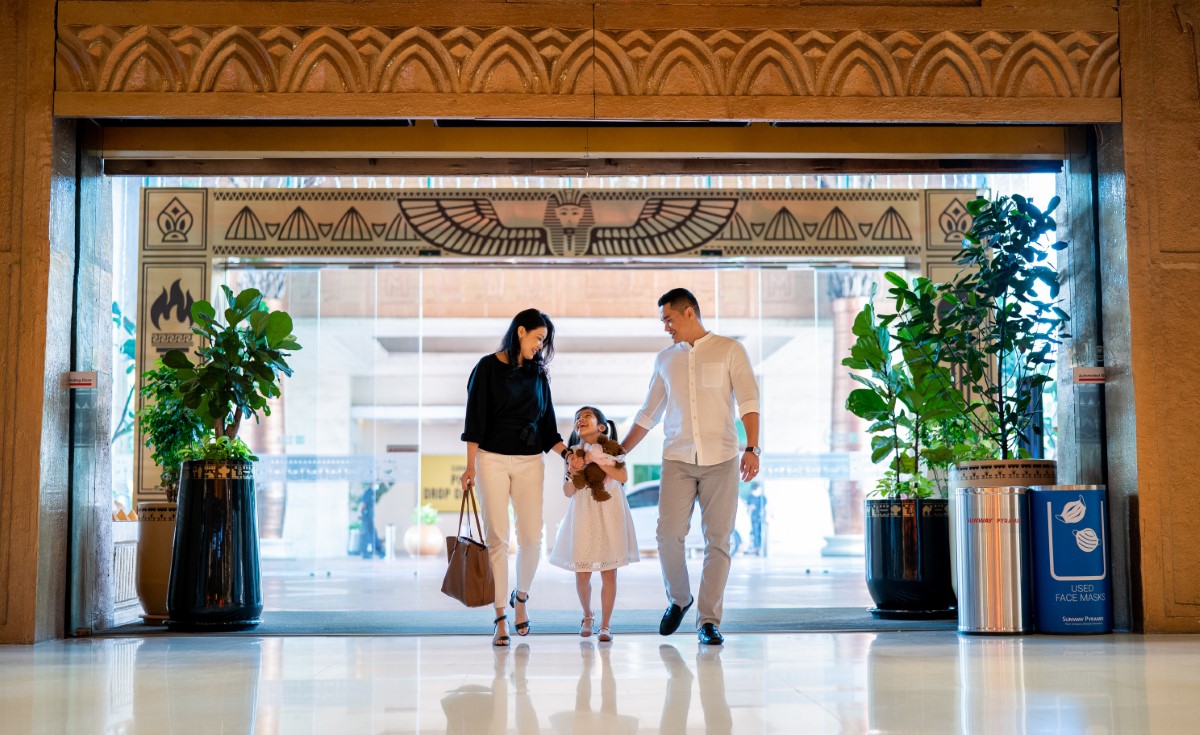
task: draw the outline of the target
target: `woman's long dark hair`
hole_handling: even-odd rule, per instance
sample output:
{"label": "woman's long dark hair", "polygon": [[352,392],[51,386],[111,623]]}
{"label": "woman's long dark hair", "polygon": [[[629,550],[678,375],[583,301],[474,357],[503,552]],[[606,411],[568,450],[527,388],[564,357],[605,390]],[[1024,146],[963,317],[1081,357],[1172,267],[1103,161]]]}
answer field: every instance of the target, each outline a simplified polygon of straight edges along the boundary
{"label": "woman's long dark hair", "polygon": [[544,326],[547,332],[541,351],[535,354],[531,362],[533,367],[541,372],[545,372],[545,367],[554,357],[554,326],[548,315],[535,308],[531,308],[522,311],[515,315],[501,341],[499,350],[507,357],[509,365],[516,368],[520,362],[520,340],[517,328],[524,327],[527,333]]}
{"label": "woman's long dark hair", "polygon": [[[606,419],[603,413],[597,408],[590,406],[584,406],[574,413],[576,421],[580,413],[584,411],[589,411],[593,413],[601,427],[601,432],[605,437],[614,441],[619,441],[617,430],[615,423]],[[581,443],[581,439],[577,432],[573,429],[568,441],[568,447],[573,447]]]}

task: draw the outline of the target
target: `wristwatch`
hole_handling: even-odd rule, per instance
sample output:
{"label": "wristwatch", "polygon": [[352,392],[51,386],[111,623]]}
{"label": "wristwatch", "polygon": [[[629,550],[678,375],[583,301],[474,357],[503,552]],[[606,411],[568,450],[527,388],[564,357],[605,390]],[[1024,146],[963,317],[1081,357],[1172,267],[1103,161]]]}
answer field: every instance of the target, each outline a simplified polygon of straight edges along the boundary
{"label": "wristwatch", "polygon": [[760,457],[762,452],[761,447],[757,446],[747,446],[744,451],[753,453],[756,456]]}
{"label": "wristwatch", "polygon": [[568,457],[569,453],[569,449],[564,447],[564,448],[560,453],[561,456],[565,461]]}

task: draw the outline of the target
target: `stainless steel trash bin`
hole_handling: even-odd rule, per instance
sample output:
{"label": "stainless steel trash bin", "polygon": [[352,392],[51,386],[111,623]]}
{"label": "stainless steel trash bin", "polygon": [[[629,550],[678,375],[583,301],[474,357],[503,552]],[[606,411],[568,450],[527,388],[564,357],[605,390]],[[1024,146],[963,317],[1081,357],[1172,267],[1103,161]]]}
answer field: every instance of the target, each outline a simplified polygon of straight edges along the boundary
{"label": "stainless steel trash bin", "polygon": [[953,518],[957,563],[958,630],[963,633],[996,634],[1016,634],[1033,631],[1028,487],[977,487],[954,489]]}

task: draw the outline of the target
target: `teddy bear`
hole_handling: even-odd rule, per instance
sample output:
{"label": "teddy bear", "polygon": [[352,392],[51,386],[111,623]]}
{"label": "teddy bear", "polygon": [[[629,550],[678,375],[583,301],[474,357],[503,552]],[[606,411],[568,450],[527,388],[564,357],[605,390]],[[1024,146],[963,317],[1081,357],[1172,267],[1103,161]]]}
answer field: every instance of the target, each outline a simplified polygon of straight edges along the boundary
{"label": "teddy bear", "polygon": [[581,473],[572,475],[572,482],[577,491],[589,487],[594,499],[599,502],[606,501],[612,497],[604,486],[607,475],[600,465],[606,465],[620,467],[624,467],[624,452],[620,444],[606,437],[601,437],[597,444],[580,444],[571,448],[572,453],[586,462]]}

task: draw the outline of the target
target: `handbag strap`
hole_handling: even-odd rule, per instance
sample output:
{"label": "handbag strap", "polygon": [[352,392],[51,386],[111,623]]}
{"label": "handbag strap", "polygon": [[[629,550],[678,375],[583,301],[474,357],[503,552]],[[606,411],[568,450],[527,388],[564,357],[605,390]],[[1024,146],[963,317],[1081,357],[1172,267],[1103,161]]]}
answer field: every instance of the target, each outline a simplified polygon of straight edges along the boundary
{"label": "handbag strap", "polygon": [[[473,489],[474,485],[470,484],[463,493],[462,500],[460,506],[460,512],[457,529],[456,533],[461,534],[463,517],[467,508],[468,499],[469,499],[476,526],[478,530],[478,540],[482,545],[484,537],[481,524],[478,513],[478,509]],[[468,538],[472,538],[471,517],[467,516]]]}

